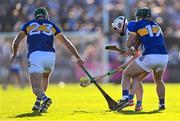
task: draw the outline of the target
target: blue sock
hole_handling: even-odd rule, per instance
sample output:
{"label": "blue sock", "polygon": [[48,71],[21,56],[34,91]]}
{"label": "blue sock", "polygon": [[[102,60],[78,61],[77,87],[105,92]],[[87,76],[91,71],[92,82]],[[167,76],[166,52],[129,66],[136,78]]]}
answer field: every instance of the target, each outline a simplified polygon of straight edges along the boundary
{"label": "blue sock", "polygon": [[137,101],[136,106],[141,106],[142,105],[142,101]]}
{"label": "blue sock", "polygon": [[41,97],[42,101],[45,101],[48,97],[44,94],[43,93]]}
{"label": "blue sock", "polygon": [[125,100],[128,100],[129,91],[127,90],[123,90],[122,92],[123,98],[121,99]]}
{"label": "blue sock", "polygon": [[160,106],[164,105],[165,100],[164,99],[164,98],[160,99],[159,98],[159,102]]}
{"label": "blue sock", "polygon": [[135,95],[129,95],[129,100],[133,100],[134,96]]}

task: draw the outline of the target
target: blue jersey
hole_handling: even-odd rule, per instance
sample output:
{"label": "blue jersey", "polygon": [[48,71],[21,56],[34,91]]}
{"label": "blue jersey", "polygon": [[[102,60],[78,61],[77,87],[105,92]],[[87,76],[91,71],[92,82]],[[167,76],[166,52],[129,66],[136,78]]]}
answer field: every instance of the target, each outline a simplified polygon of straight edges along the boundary
{"label": "blue jersey", "polygon": [[136,25],[136,21],[134,20],[132,20],[128,22],[127,27],[126,35],[128,36],[131,32],[131,30],[132,32],[135,25]]}
{"label": "blue jersey", "polygon": [[135,34],[138,35],[139,39],[140,40],[144,50],[143,51],[143,55],[152,54],[167,54],[167,52],[164,42],[164,38],[163,34],[159,25],[152,20],[148,20],[144,19],[143,20],[137,21],[134,27],[133,27],[129,30],[130,32]]}
{"label": "blue jersey", "polygon": [[27,35],[28,52],[28,58],[30,54],[35,51],[44,51],[55,52],[55,50],[53,46],[54,36],[61,32],[61,30],[54,24],[46,19],[34,19],[28,22],[23,26],[21,30],[25,32]]}

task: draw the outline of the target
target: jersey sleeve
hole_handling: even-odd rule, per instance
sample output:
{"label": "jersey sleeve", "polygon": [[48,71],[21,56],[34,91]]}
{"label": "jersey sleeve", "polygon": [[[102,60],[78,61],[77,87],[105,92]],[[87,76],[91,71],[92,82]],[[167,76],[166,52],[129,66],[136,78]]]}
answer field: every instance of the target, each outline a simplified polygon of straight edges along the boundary
{"label": "jersey sleeve", "polygon": [[54,24],[55,33],[54,31],[54,36],[58,35],[57,34],[62,32],[60,28],[55,25]]}
{"label": "jersey sleeve", "polygon": [[129,33],[134,34],[136,35],[137,33],[137,24],[128,24],[127,28],[128,28]]}
{"label": "jersey sleeve", "polygon": [[25,32],[27,35],[27,30],[26,30],[28,23],[25,23],[25,24],[21,26],[21,31]]}

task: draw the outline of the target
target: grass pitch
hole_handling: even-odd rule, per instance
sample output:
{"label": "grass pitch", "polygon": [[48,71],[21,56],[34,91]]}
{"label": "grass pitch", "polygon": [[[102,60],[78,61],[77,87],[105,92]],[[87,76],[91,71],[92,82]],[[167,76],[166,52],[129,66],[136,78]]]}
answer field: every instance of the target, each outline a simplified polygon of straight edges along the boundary
{"label": "grass pitch", "polygon": [[[5,91],[0,88],[0,120],[3,121],[28,120],[49,120],[47,121],[54,120],[128,120],[139,121],[146,120],[150,121],[155,120],[161,120],[165,121],[180,120],[180,102],[179,104],[180,96],[180,84],[166,84],[166,110],[158,112],[158,99],[156,93],[154,84],[144,84],[144,88],[143,111],[139,112],[135,112],[133,107],[129,107],[119,113],[117,112],[109,111],[107,105],[106,101],[102,95],[94,85],[90,85],[89,87],[85,88],[80,87],[78,84],[68,84],[64,86],[54,85],[50,85],[47,91],[47,95],[51,97],[53,101],[53,103],[49,109],[48,113],[38,114],[33,114],[31,110],[33,104],[36,97],[32,93],[30,86],[22,89],[15,88],[11,86]],[[121,85],[105,84],[101,84],[104,90],[116,100],[120,99],[121,93]]]}

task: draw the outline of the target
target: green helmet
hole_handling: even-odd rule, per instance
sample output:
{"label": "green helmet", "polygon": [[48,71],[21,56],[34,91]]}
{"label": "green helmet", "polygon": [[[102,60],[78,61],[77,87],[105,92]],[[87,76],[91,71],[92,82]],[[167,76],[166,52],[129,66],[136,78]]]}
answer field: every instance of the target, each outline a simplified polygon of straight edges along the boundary
{"label": "green helmet", "polygon": [[38,7],[40,8],[35,9],[34,14],[35,19],[36,19],[42,16],[46,19],[48,19],[48,14],[47,10],[43,7]]}
{"label": "green helmet", "polygon": [[137,19],[139,19],[150,18],[151,16],[151,12],[150,8],[146,7],[142,8],[141,8],[136,11],[136,15]]}

